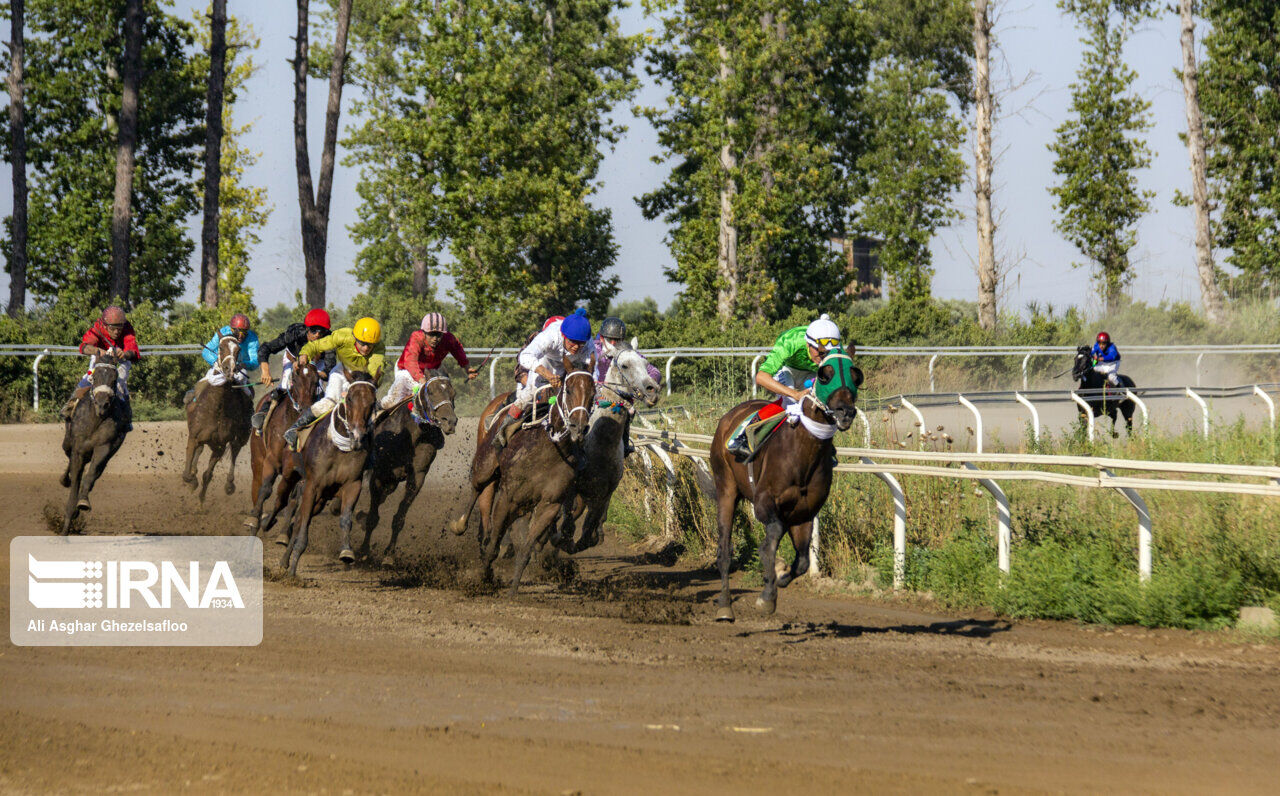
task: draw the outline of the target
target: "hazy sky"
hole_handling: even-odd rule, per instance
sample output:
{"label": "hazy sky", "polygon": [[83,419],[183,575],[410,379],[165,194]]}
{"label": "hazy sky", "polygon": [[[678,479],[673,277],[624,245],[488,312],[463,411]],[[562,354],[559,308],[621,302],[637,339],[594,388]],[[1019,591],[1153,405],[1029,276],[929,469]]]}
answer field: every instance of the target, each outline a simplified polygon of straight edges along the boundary
{"label": "hazy sky", "polygon": [[[1052,154],[1045,148],[1068,113],[1069,87],[1080,59],[1079,33],[1050,0],[1013,0],[1004,4],[995,25],[999,51],[993,78],[997,88],[1019,87],[1005,96],[996,121],[996,164],[997,250],[1013,265],[1002,305],[1019,310],[1032,301],[1097,307],[1087,271],[1070,267],[1080,257],[1054,230]],[[237,122],[257,121],[244,143],[262,156],[246,180],[266,187],[275,209],[253,257],[249,279],[260,307],[288,298],[304,287],[292,135],[292,37],[296,21],[294,4],[275,2],[245,3],[231,0],[228,11],[253,27],[263,41],[255,57],[262,66],[236,108]],[[1148,300],[1179,299],[1198,301],[1191,210],[1172,206],[1174,191],[1189,185],[1187,151],[1177,136],[1186,126],[1181,86],[1173,71],[1180,62],[1177,15],[1168,14],[1133,37],[1125,55],[1139,73],[1137,88],[1152,104],[1153,127],[1147,138],[1154,155],[1152,167],[1139,174],[1142,188],[1154,191],[1153,211],[1140,226],[1135,254],[1135,297]],[[633,198],[659,185],[668,167],[650,162],[658,152],[655,135],[648,123],[620,107],[616,116],[630,128],[601,166],[598,204],[611,208],[620,252],[616,269],[622,280],[621,300],[653,296],[664,308],[679,290],[662,275],[671,258],[664,241],[666,224],[644,220]],[[934,294],[943,298],[976,299],[975,240],[971,183],[956,198],[965,216],[939,235],[933,247],[936,270]],[[328,265],[330,302],[344,303],[359,289],[349,272],[356,250],[346,229],[356,219],[356,171],[339,165],[335,175],[330,223]],[[313,175],[318,169],[327,81],[312,80],[308,88]],[[657,25],[637,7],[622,13],[623,30],[635,33]],[[664,93],[647,81],[635,101],[641,104],[660,104]],[[13,197],[6,166],[0,212],[8,215]],[[176,0],[177,14],[188,15],[207,0]],[[343,99],[345,122],[353,91],[349,87]],[[193,219],[192,238],[198,241],[198,219]],[[972,152],[966,144],[965,161],[972,165]]]}

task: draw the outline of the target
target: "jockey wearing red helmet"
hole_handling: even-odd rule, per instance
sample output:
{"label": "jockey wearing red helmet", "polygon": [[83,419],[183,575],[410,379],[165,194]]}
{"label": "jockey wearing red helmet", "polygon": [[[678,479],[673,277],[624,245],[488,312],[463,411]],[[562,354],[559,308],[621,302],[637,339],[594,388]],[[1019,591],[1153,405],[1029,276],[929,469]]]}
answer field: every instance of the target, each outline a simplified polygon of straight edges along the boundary
{"label": "jockey wearing red helmet", "polygon": [[[322,308],[313,308],[305,314],[302,323],[293,323],[275,338],[262,344],[260,348],[260,358],[264,383],[270,380],[269,356],[283,351],[283,363],[281,375],[277,389],[273,391],[270,400],[261,411],[254,414],[251,420],[254,430],[259,432],[272,406],[283,397],[290,387],[294,362],[302,347],[308,343],[328,336],[331,332],[331,320],[328,312]],[[323,377],[327,376],[337,360],[333,352],[327,352],[314,363]],[[319,385],[317,390],[322,390],[324,385]]]}
{"label": "jockey wearing red helmet", "polygon": [[1103,331],[1098,334],[1091,352],[1095,371],[1104,376],[1111,385],[1117,387],[1123,386],[1118,371],[1119,363],[1122,358],[1107,332]]}
{"label": "jockey wearing red helmet", "polygon": [[[91,357],[89,373],[98,356],[114,356],[119,360],[117,371],[117,391],[127,404],[129,398],[127,380],[132,364],[140,358],[135,330],[128,321],[125,311],[117,306],[109,306],[87,331],[83,333],[78,351]],[[77,403],[90,390],[89,376],[87,372],[80,380],[71,397],[63,407],[61,413],[65,419],[69,419]],[[131,430],[131,423],[125,430]]]}

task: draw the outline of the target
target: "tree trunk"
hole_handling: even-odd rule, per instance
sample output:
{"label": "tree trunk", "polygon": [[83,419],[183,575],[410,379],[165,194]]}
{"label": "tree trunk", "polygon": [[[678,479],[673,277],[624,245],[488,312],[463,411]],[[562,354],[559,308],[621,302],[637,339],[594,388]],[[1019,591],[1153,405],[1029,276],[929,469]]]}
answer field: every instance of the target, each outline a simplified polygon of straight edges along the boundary
{"label": "tree trunk", "polygon": [[982,329],[991,330],[996,326],[998,276],[994,252],[994,223],[992,211],[992,120],[994,103],[990,87],[990,40],[991,24],[987,0],[975,0],[973,8],[974,25],[973,34],[975,53],[974,85],[975,113],[975,173],[976,219],[978,238],[979,306],[979,324]]}
{"label": "tree trunk", "polygon": [[213,0],[210,21],[210,68],[206,99],[206,120],[203,226],[200,282],[202,303],[210,308],[218,304],[220,183],[221,175],[221,149],[224,130],[222,121],[224,93],[226,45],[225,39],[226,23],[226,0]]}
{"label": "tree trunk", "polygon": [[[717,276],[720,283],[717,290],[717,315],[723,324],[732,318],[737,304],[738,276],[737,228],[733,216],[733,201],[736,194],[736,176],[737,160],[732,148],[729,132],[735,123],[732,117],[726,117],[725,124],[726,130],[724,143],[721,148],[719,160],[723,172],[720,196],[720,211],[718,241]],[[728,80],[730,73],[727,48],[722,44],[719,48],[719,75],[727,106]]]}
{"label": "tree trunk", "polygon": [[1204,309],[1209,320],[1216,323],[1222,320],[1224,303],[1213,260],[1207,180],[1206,156],[1201,109],[1198,94],[1198,77],[1194,46],[1193,0],[1180,0],[1182,65],[1182,78],[1188,127],[1187,138],[1193,184],[1193,201],[1195,220],[1196,263],[1199,276]]}
{"label": "tree trunk", "polygon": [[122,73],[122,102],[118,125],[118,138],[111,235],[112,243],[112,263],[110,297],[127,304],[129,299],[130,277],[130,237],[132,196],[137,137],[139,92],[141,73],[141,49],[145,14],[142,0],[127,0],[124,20],[125,49]]}
{"label": "tree trunk", "polygon": [[7,309],[10,316],[18,316],[25,308],[27,259],[27,197],[24,86],[24,59],[25,39],[24,0],[11,0],[11,65],[8,76],[12,179],[13,193],[12,232],[12,250],[9,257],[10,295]]}
{"label": "tree trunk", "polygon": [[415,298],[422,298],[428,295],[430,289],[428,265],[427,259],[415,250],[411,250],[413,272],[412,293]]}

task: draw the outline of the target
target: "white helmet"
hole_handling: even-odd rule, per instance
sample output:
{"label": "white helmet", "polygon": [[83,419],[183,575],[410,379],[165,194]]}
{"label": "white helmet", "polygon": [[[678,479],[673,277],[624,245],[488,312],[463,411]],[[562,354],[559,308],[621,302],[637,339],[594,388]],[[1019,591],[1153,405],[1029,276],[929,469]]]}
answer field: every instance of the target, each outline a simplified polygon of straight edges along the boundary
{"label": "white helmet", "polygon": [[838,327],[824,312],[819,319],[810,323],[806,329],[805,339],[808,344],[822,350],[830,349],[840,344],[841,333]]}

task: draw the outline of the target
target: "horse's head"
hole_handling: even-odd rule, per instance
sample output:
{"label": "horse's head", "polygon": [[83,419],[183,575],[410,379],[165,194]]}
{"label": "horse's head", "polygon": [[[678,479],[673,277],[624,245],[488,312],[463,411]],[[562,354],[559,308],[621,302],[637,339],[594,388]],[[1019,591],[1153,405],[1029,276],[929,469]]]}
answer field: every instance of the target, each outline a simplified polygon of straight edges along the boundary
{"label": "horse's head", "polygon": [[862,370],[852,365],[852,359],[842,348],[838,347],[828,352],[820,362],[814,386],[814,394],[824,411],[841,431],[848,430],[857,414],[856,405],[857,392],[863,380]]}
{"label": "horse's head", "polygon": [[91,379],[91,394],[94,407],[98,417],[105,417],[109,412],[112,400],[116,396],[119,361],[114,357],[100,356],[96,360],[92,370]]}
{"label": "horse's head", "polygon": [[218,352],[218,358],[216,368],[222,375],[228,378],[233,376],[236,369],[241,342],[234,334],[222,336],[219,341]]}
{"label": "horse's head", "polygon": [[320,375],[314,363],[308,361],[304,366],[295,362],[292,372],[290,391],[291,398],[298,407],[307,407],[313,402],[320,380]]}
{"label": "horse's head", "polygon": [[457,424],[457,417],[454,405],[456,393],[450,377],[442,371],[427,371],[427,379],[415,398],[415,402],[422,402],[422,414],[439,427],[444,434],[453,434]]}
{"label": "horse's head", "polygon": [[595,383],[593,372],[573,363],[567,356],[563,361],[565,372],[558,395],[556,407],[572,442],[576,444],[583,442],[588,429],[591,412],[595,399]]}
{"label": "horse's head", "polygon": [[376,401],[376,384],[368,373],[358,372],[351,375],[346,393],[342,401],[335,410],[335,422],[341,422],[346,430],[345,435],[350,438],[352,449],[357,450],[364,446],[371,424],[371,417]]}
{"label": "horse's head", "polygon": [[648,362],[636,349],[636,338],[629,342],[623,341],[617,345],[617,352],[605,377],[605,384],[612,388],[621,388],[633,399],[641,399],[649,406],[656,405],[660,395],[659,385],[648,373]]}
{"label": "horse's head", "polygon": [[1072,370],[1072,378],[1078,381],[1083,381],[1092,363],[1092,356],[1090,346],[1078,346]]}

